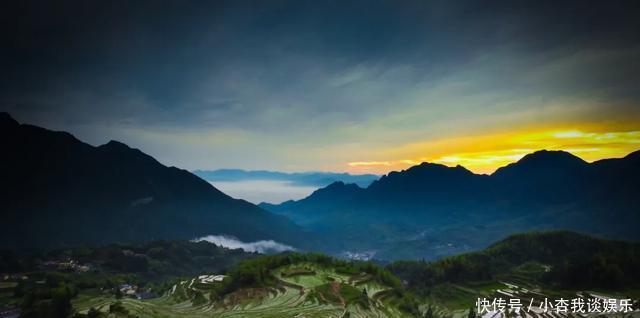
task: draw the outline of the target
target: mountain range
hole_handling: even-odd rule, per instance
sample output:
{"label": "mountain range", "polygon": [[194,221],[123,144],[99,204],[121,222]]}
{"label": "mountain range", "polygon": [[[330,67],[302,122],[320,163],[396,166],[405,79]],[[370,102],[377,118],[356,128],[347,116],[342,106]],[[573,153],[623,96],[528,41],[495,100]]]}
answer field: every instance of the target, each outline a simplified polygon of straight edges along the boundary
{"label": "mountain range", "polygon": [[2,147],[0,178],[3,190],[0,194],[1,218],[0,247],[21,248],[44,248],[103,243],[147,241],[158,239],[188,239],[215,234],[233,236],[243,241],[274,240],[299,247],[306,243],[299,240],[306,232],[285,217],[272,214],[248,202],[231,198],[205,181],[185,170],[165,166],[143,152],[116,141],[95,147],[80,141],[70,134],[19,123],[5,113],[0,113],[0,135]]}
{"label": "mountain range", "polygon": [[399,172],[391,172],[365,188],[352,184],[337,182],[316,191],[302,200],[285,202],[279,205],[261,204],[264,209],[289,217],[297,223],[316,231],[327,238],[326,245],[336,253],[352,254],[356,251],[367,251],[367,256],[385,259],[418,258],[432,259],[469,250],[479,249],[510,234],[535,229],[570,229],[612,238],[631,239],[640,238],[637,226],[640,222],[640,207],[636,198],[640,191],[640,150],[623,158],[602,160],[589,163],[567,152],[542,150],[526,155],[517,162],[501,168],[490,175],[475,174],[461,166],[449,167],[440,164],[424,163]]}
{"label": "mountain range", "polygon": [[352,258],[403,259],[432,259],[461,252],[480,249],[513,233],[542,229],[568,229],[610,238],[639,240],[640,211],[636,197],[640,189],[640,150],[622,158],[601,160],[589,163],[567,152],[542,150],[530,154],[490,175],[475,174],[461,166],[451,167],[425,162],[405,170],[384,175],[366,187],[339,181],[317,190],[306,198],[276,205],[263,203],[258,206],[228,196],[194,174],[175,167],[167,167],[140,151],[116,141],[95,147],[78,140],[70,134],[19,123],[5,113],[0,113],[0,134],[3,150],[0,165],[2,188],[0,195],[1,219],[0,248],[45,248],[118,242],[137,242],[161,239],[192,239],[209,235],[232,236],[243,241],[273,240],[305,250],[315,250]]}
{"label": "mountain range", "polygon": [[234,181],[257,180],[273,180],[289,182],[294,185],[305,186],[324,187],[335,182],[353,183],[365,188],[380,177],[378,175],[370,174],[353,175],[348,173],[318,172],[304,172],[290,173],[274,171],[260,170],[224,169],[216,170],[193,170],[194,174],[208,181]]}

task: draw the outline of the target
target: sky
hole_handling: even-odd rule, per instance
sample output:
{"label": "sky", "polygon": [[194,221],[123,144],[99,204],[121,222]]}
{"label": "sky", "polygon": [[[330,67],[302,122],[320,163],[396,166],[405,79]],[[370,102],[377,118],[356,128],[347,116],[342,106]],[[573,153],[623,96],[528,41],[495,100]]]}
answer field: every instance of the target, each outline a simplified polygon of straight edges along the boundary
{"label": "sky", "polygon": [[353,173],[386,173],[425,161],[464,166],[477,173],[488,173],[537,149],[565,149],[588,161],[623,156],[640,148],[640,21],[637,1],[233,1],[23,1],[0,4],[1,39],[0,62],[0,111],[6,111],[19,121],[70,132],[94,146],[116,139],[150,154],[164,164],[189,169],[243,168],[288,171],[345,171]]}

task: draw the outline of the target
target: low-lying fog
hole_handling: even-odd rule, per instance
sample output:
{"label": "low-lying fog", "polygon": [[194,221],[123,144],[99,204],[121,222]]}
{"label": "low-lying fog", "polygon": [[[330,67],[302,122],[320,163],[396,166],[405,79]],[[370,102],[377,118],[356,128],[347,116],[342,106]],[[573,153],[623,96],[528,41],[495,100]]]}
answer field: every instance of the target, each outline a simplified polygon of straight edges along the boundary
{"label": "low-lying fog", "polygon": [[272,180],[243,180],[241,181],[209,181],[212,185],[221,191],[235,198],[243,199],[252,203],[257,204],[263,202],[278,204],[288,200],[296,200],[301,199],[307,196],[317,189],[317,187],[296,185],[288,181]]}
{"label": "low-lying fog", "polygon": [[232,249],[242,249],[247,252],[255,252],[263,254],[266,253],[279,253],[281,252],[295,250],[293,247],[271,240],[264,240],[253,242],[243,242],[233,237],[222,235],[210,235],[192,240],[197,242],[202,241],[207,241],[216,245]]}

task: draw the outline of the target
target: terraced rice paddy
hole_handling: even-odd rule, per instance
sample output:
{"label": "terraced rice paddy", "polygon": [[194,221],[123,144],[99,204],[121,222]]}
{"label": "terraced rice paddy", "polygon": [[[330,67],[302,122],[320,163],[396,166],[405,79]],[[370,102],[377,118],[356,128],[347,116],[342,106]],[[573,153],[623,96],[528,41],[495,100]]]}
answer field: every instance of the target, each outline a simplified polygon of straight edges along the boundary
{"label": "terraced rice paddy", "polygon": [[[162,297],[148,300],[139,300],[128,298],[119,300],[130,314],[141,317],[293,317],[341,317],[349,315],[351,317],[406,317],[399,310],[385,303],[381,293],[388,289],[384,286],[372,280],[366,274],[352,275],[339,273],[330,268],[323,268],[314,264],[298,264],[277,269],[272,274],[281,282],[280,286],[273,288],[255,288],[243,289],[226,296],[223,301],[211,301],[206,287],[196,278],[179,283]],[[74,302],[74,307],[81,312],[87,311],[92,307],[102,311],[108,311],[109,305],[116,301],[112,296],[104,294],[81,295]],[[361,291],[365,288],[368,299],[365,306],[351,302],[340,294],[341,287],[343,291],[349,290],[362,298]],[[201,294],[206,301],[195,301],[194,294]],[[336,294],[326,295],[327,290]],[[318,291],[323,289],[324,295]]]}

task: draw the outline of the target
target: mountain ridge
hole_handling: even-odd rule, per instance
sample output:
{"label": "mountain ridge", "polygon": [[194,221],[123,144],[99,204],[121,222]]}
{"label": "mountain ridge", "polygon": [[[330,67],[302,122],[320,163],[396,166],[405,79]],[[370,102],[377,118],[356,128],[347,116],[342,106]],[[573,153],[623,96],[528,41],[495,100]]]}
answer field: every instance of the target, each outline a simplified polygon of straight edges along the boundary
{"label": "mountain ridge", "polygon": [[[563,229],[576,230],[611,238],[640,239],[632,224],[640,223],[640,214],[634,201],[640,187],[636,181],[640,176],[640,150],[621,158],[600,160],[589,163],[568,152],[541,150],[527,155],[516,162],[501,168],[491,175],[476,174],[461,166],[449,167],[439,164],[423,163],[398,172],[391,172],[360,191],[349,200],[341,200],[347,195],[339,191],[332,196],[318,196],[319,190],[306,198],[277,205],[263,205],[265,209],[285,215],[298,223],[324,232],[326,236],[347,237],[353,244],[337,244],[335,249],[368,249],[377,251],[378,255],[393,258],[404,249],[413,249],[403,257],[417,256],[431,258],[485,247],[489,243],[514,232],[541,229]],[[380,237],[372,239],[372,232]],[[369,240],[377,243],[365,244]]]}
{"label": "mountain ridge", "polygon": [[246,201],[231,198],[200,178],[183,169],[165,166],[152,157],[121,142],[114,141],[95,147],[80,141],[71,134],[19,123],[5,113],[0,115],[0,132],[4,153],[0,170],[4,190],[0,197],[3,207],[3,222],[6,229],[0,237],[4,246],[45,247],[71,246],[78,244],[147,241],[160,238],[173,239],[191,239],[201,236],[217,234],[234,236],[245,241],[273,239],[287,244],[300,243],[295,239],[306,232],[284,217],[272,214]]}
{"label": "mountain ridge", "polygon": [[199,169],[192,172],[205,180],[213,182],[259,180],[275,180],[288,182],[295,185],[304,186],[324,187],[334,182],[339,181],[347,183],[355,183],[362,187],[366,187],[380,176],[369,174],[356,174],[329,172],[296,172],[292,173],[275,171],[263,170],[224,169],[210,170],[201,170]]}

